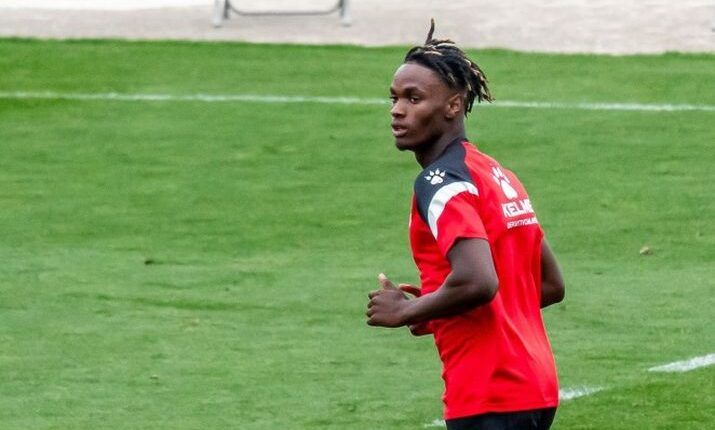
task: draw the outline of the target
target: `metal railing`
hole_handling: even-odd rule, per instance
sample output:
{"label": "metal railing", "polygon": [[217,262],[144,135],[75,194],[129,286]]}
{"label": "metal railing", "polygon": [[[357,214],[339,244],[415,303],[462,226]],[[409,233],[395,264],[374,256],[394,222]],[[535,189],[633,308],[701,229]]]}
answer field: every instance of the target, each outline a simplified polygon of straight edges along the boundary
{"label": "metal railing", "polygon": [[344,26],[349,26],[351,22],[349,4],[349,0],[337,0],[337,2],[332,8],[321,10],[262,10],[251,11],[238,9],[234,4],[238,0],[214,0],[214,10],[213,23],[214,27],[221,27],[224,20],[229,19],[232,12],[238,15],[249,16],[296,16],[319,15],[328,15],[339,11],[340,22]]}

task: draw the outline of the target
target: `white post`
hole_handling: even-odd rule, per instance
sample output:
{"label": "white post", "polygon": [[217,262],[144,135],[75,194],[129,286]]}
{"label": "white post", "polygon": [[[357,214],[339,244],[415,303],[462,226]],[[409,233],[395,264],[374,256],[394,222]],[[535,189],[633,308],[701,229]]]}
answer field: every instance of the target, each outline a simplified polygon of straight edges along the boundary
{"label": "white post", "polygon": [[214,0],[214,13],[212,22],[214,27],[217,28],[221,27],[223,22],[225,3],[224,5],[225,0]]}
{"label": "white post", "polygon": [[350,8],[350,4],[349,0],[341,0],[340,15],[341,21],[341,25],[344,26],[350,26],[351,24]]}

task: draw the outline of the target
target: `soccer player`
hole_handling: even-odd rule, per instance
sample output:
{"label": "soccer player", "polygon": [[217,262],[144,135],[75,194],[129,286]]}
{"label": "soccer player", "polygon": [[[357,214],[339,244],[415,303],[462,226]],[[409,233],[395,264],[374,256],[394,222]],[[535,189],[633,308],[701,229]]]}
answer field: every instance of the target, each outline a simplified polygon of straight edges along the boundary
{"label": "soccer player", "polygon": [[559,402],[558,383],[553,355],[543,324],[541,308],[562,301],[564,294],[564,285],[558,264],[545,238],[525,189],[514,174],[466,140],[464,121],[475,101],[492,101],[485,75],[451,40],[433,40],[434,25],[433,21],[426,43],[411,49],[396,72],[390,89],[392,102],[392,129],[397,149],[412,151],[423,170],[415,180],[409,230],[412,253],[420,274],[421,288],[401,283],[397,288],[383,273],[378,276],[381,288],[369,294],[367,321],[370,326],[393,327],[407,326],[414,335],[433,334],[443,366],[444,392],[444,415],[448,429],[549,429]]}

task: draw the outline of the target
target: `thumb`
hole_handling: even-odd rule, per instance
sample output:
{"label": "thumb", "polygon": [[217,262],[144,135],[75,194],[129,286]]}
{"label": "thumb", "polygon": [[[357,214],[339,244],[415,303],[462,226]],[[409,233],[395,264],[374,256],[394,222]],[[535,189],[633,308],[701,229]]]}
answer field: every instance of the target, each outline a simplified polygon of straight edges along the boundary
{"label": "thumb", "polygon": [[378,280],[383,290],[384,289],[395,289],[395,287],[393,284],[387,277],[384,273],[380,273],[378,276]]}

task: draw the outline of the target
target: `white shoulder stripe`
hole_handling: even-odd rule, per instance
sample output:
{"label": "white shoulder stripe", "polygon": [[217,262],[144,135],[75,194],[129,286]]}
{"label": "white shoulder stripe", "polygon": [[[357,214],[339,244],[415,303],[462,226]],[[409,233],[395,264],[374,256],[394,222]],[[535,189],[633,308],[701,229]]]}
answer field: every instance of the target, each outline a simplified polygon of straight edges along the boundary
{"label": "white shoulder stripe", "polygon": [[437,191],[430,202],[428,210],[428,223],[434,237],[436,240],[438,235],[437,223],[447,203],[455,196],[463,192],[468,192],[474,195],[478,195],[478,190],[472,183],[464,181],[449,183]]}

